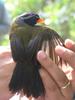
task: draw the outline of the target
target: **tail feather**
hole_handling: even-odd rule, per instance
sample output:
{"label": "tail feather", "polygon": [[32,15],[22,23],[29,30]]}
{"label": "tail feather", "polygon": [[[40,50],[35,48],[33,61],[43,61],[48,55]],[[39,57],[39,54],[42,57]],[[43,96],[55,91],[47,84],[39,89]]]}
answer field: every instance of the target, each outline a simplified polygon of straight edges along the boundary
{"label": "tail feather", "polygon": [[43,94],[44,92],[44,87],[40,76],[38,71],[39,70],[33,69],[37,67],[35,65],[33,68],[33,64],[30,63],[29,65],[29,62],[25,61],[26,62],[17,62],[17,63],[14,70],[11,80],[9,84],[9,88],[12,93],[16,93],[16,92],[20,93],[21,92],[22,93],[23,91],[23,94],[27,95],[27,97],[33,96],[34,97],[38,97],[38,96]]}

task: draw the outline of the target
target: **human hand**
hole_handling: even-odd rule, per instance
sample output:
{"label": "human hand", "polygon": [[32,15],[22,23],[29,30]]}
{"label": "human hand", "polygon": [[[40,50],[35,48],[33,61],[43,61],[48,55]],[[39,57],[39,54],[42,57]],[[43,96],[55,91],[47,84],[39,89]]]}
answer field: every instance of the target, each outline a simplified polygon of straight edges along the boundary
{"label": "human hand", "polygon": [[75,90],[75,42],[71,41],[73,40],[67,39],[65,42],[65,44],[66,48],[59,46],[57,46],[55,50],[56,50],[57,55],[58,55],[67,62],[69,63],[69,64],[73,69],[71,73],[71,79],[72,77],[71,81],[74,92]]}
{"label": "human hand", "polygon": [[[64,72],[59,68],[57,66],[43,51],[39,51],[37,55],[37,58],[40,63],[42,66],[42,68],[40,70],[40,74],[42,78],[43,82],[46,92],[44,97],[39,97],[44,99],[41,100],[72,100],[73,93],[71,84],[68,85],[67,88],[63,89],[62,87],[63,87],[67,84],[68,84],[69,81]],[[42,99],[37,99],[40,100]]]}
{"label": "human hand", "polygon": [[4,49],[0,48],[0,100],[9,100],[9,99],[12,95],[9,91],[8,85],[13,71],[15,63],[13,61],[11,56],[11,52],[10,49],[5,49],[7,48]]}

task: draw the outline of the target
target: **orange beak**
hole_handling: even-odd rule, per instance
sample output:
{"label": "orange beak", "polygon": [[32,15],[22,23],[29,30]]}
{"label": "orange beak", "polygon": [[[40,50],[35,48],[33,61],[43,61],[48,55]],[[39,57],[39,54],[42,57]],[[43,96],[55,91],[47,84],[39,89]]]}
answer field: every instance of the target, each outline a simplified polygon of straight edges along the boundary
{"label": "orange beak", "polygon": [[37,23],[44,23],[44,19],[43,18],[39,18],[37,21]]}

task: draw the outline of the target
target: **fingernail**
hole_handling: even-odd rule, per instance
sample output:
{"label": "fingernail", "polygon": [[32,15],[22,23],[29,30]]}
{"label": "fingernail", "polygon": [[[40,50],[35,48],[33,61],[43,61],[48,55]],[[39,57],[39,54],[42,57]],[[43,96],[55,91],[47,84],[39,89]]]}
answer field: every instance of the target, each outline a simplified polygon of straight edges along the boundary
{"label": "fingernail", "polygon": [[56,46],[55,51],[58,55],[62,55],[64,53],[65,49],[65,48],[60,46]]}
{"label": "fingernail", "polygon": [[37,58],[38,60],[42,60],[46,58],[46,56],[45,52],[41,50],[41,52],[40,50],[37,54]]}
{"label": "fingernail", "polygon": [[69,48],[73,47],[71,46],[75,44],[72,40],[68,39],[66,39],[65,42],[65,46]]}

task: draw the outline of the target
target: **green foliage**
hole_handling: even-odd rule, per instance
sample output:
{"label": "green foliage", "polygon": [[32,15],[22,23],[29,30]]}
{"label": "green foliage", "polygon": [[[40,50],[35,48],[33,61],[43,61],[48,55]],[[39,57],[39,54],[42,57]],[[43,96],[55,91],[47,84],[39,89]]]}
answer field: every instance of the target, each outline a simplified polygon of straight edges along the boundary
{"label": "green foliage", "polygon": [[6,0],[6,3],[10,4],[8,5],[13,4],[13,9],[11,9],[12,17],[16,17],[15,16],[20,14],[24,12],[29,12],[33,11],[34,12],[38,12],[41,7],[40,3],[41,5],[43,0]]}
{"label": "green foliage", "polygon": [[[6,35],[0,35],[1,38],[0,38],[0,45],[6,46],[9,45],[9,37],[7,33]],[[1,39],[3,39],[1,40]]]}
{"label": "green foliage", "polygon": [[5,0],[6,4],[7,7],[12,17],[13,18],[18,15],[25,12],[34,12],[38,13],[46,19],[49,19],[50,23],[49,24],[50,27],[54,29],[60,34],[61,34],[64,39],[69,38],[73,39],[74,41],[75,39],[75,0]]}

